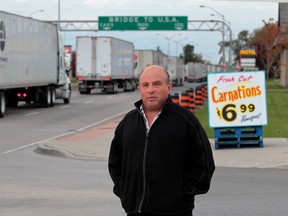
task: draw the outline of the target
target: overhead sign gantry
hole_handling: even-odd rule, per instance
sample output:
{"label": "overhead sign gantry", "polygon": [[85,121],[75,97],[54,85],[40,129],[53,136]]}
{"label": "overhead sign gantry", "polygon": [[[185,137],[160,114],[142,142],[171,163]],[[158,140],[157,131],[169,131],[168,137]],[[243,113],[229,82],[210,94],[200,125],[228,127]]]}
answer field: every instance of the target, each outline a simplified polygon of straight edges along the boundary
{"label": "overhead sign gantry", "polygon": [[[60,31],[124,31],[162,31],[160,30],[167,31],[218,31],[222,33],[222,42],[223,46],[221,48],[223,55],[220,60],[224,65],[227,61],[232,66],[232,31],[230,27],[226,22],[219,20],[188,20],[187,16],[105,16],[101,17],[101,16],[96,20],[69,20],[47,21],[50,22],[58,23]],[[225,60],[227,56],[229,57],[228,61]],[[228,52],[226,56],[226,51]]]}
{"label": "overhead sign gantry", "polygon": [[144,30],[169,30],[167,31],[176,30],[188,30],[188,16],[99,16],[98,19],[98,29],[99,31],[103,30],[106,31],[110,30],[115,31],[115,30],[126,31],[133,30],[131,31]]}

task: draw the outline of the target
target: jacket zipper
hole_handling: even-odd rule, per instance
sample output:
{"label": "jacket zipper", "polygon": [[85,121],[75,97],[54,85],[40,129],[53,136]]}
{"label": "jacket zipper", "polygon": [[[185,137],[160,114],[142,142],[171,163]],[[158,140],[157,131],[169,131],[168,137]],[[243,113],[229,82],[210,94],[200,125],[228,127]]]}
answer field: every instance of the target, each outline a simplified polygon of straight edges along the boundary
{"label": "jacket zipper", "polygon": [[[143,205],[144,199],[146,195],[146,160],[147,150],[148,142],[149,132],[152,126],[151,126],[149,130],[149,131],[147,131],[147,128],[146,131],[146,137],[144,150],[143,161],[143,167],[142,165],[143,171],[143,194],[140,201],[138,208],[138,213],[141,213],[142,205]],[[138,109],[143,118],[143,119],[145,123],[145,117],[144,117],[142,112]]]}
{"label": "jacket zipper", "polygon": [[143,164],[143,168],[142,166],[143,170],[143,194],[139,204],[138,211],[138,213],[141,213],[141,211],[144,200],[146,194],[145,190],[146,192],[146,156],[147,152],[148,138],[148,133],[146,133],[145,147],[144,149]]}

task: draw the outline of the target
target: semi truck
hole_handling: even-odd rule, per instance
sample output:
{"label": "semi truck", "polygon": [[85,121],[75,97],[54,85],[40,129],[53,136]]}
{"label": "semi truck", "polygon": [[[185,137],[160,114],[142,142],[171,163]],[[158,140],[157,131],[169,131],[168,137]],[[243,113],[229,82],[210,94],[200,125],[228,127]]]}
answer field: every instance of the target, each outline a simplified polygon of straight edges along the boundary
{"label": "semi truck", "polygon": [[188,62],[185,67],[186,73],[186,78],[187,82],[201,82],[205,81],[205,80],[207,76],[207,65],[202,63],[194,62]]}
{"label": "semi truck", "polygon": [[136,79],[138,79],[142,71],[147,67],[151,65],[159,65],[165,68],[167,68],[167,65],[165,60],[167,57],[166,55],[159,50],[141,50],[137,49],[135,50],[134,51],[134,74]]}
{"label": "semi truck", "polygon": [[0,117],[4,116],[7,107],[16,107],[20,101],[31,103],[45,107],[53,106],[56,99],[63,99],[65,104],[70,103],[71,93],[71,84],[66,72],[64,62],[64,47],[56,24],[5,12],[0,10]]}
{"label": "semi truck", "polygon": [[170,76],[170,79],[174,87],[175,86],[180,86],[184,84],[184,66],[183,59],[179,57],[173,56],[168,56],[167,61],[167,70]]}
{"label": "semi truck", "polygon": [[79,94],[90,94],[92,89],[100,89],[104,92],[109,93],[116,93],[121,89],[124,91],[135,91],[136,85],[134,74],[134,62],[133,58],[134,52],[134,43],[113,37],[105,36],[80,36],[76,38],[76,74],[78,82]]}

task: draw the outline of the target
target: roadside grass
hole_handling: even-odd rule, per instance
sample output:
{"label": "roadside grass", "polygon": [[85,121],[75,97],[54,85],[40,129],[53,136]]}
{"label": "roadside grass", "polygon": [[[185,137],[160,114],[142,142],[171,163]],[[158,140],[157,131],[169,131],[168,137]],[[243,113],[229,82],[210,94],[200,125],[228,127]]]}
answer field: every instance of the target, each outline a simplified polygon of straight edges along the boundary
{"label": "roadside grass", "polygon": [[[266,83],[267,92],[266,99],[267,103],[268,117],[268,124],[263,127],[263,137],[276,138],[288,138],[288,89],[281,86],[279,80],[268,80]],[[207,101],[203,107],[195,110],[195,114],[201,123],[205,130],[209,138],[214,138],[214,128],[209,128],[208,106]]]}

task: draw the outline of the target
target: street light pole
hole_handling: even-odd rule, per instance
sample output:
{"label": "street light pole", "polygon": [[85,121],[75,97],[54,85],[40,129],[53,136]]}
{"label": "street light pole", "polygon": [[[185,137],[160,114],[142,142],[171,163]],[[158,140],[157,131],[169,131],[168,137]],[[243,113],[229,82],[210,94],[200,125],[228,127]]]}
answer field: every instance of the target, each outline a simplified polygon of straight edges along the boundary
{"label": "street light pole", "polygon": [[166,40],[167,38],[168,44],[168,56],[170,56],[170,40],[176,36],[179,35],[181,35],[181,33],[177,33],[179,34],[176,34],[170,37],[168,37],[164,35],[160,34],[156,34],[157,36],[161,36],[165,38]]}
{"label": "street light pole", "polygon": [[61,7],[60,0],[58,0],[58,30],[60,30],[60,22],[61,18],[60,15],[61,11]]}
{"label": "street light pole", "polygon": [[[224,15],[219,17],[221,17],[222,18],[223,22],[223,31],[225,35],[224,24],[224,23],[228,23],[228,25],[230,34],[229,38],[230,36],[230,42],[229,57],[229,61],[228,59],[229,65],[232,65],[232,35],[231,22],[229,22],[229,21],[225,19]],[[211,14],[211,16],[219,16],[218,14]],[[223,50],[225,50],[224,48]]]}
{"label": "street light pole", "polygon": [[29,14],[27,17],[32,18],[33,15],[38,12],[44,12],[44,10],[42,9],[40,10],[36,10]]}
{"label": "street light pole", "polygon": [[190,38],[186,37],[178,41],[174,41],[172,42],[176,43],[176,56],[178,56],[178,44],[184,40],[188,39]]}
{"label": "street light pole", "polygon": [[221,16],[218,14],[209,14],[212,16],[217,16],[222,18],[223,22],[229,23],[228,24],[231,29],[231,21],[230,23],[227,19],[226,20],[224,15],[222,16],[221,14]]}
{"label": "street light pole", "polygon": [[201,5],[199,6],[202,8],[208,8],[212,10],[213,11],[222,18],[223,22],[227,21],[228,22],[225,18],[225,16],[213,8],[209,6]]}
{"label": "street light pole", "polygon": [[[221,30],[222,36],[222,48],[221,46],[222,52],[222,60],[223,64],[226,64],[225,47],[224,49],[225,35],[224,26],[226,22],[225,23],[226,19],[225,21],[225,16],[213,8],[208,6],[202,5],[199,6],[202,8],[208,8],[215,12],[216,14],[222,18],[222,32]],[[229,26],[230,30],[231,32],[231,29]]]}

